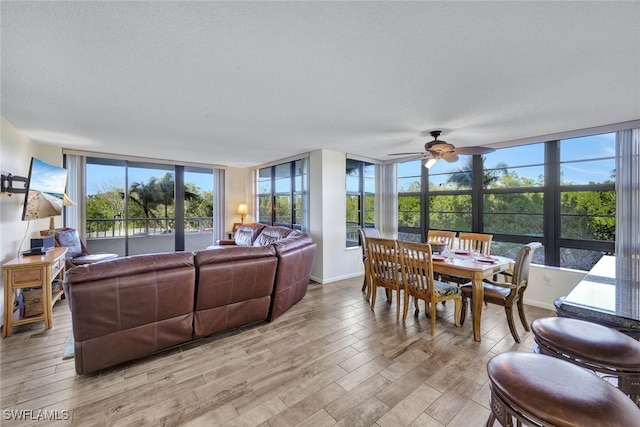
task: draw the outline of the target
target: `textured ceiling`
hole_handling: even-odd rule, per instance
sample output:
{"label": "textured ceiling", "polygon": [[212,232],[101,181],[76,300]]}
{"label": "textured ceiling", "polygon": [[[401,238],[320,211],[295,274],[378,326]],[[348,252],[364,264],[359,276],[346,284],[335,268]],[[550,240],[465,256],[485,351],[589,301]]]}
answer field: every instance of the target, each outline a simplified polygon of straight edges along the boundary
{"label": "textured ceiling", "polygon": [[640,2],[143,2],[1,2],[1,115],[37,142],[77,149],[243,167],[256,165],[319,149],[335,150],[387,161],[389,152],[421,151],[430,130],[442,129],[442,138],[458,146],[486,145],[572,130],[640,119]]}

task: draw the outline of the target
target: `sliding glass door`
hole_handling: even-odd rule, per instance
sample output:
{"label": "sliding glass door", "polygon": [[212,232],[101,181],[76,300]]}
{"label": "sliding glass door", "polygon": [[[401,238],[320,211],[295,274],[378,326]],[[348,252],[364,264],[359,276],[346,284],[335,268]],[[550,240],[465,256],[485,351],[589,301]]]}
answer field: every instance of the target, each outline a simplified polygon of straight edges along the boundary
{"label": "sliding glass door", "polygon": [[88,157],[86,164],[86,219],[87,241],[90,251],[100,252],[109,251],[124,255],[132,255],[159,252],[178,251],[202,249],[213,243],[213,197],[214,181],[212,169],[155,163]]}

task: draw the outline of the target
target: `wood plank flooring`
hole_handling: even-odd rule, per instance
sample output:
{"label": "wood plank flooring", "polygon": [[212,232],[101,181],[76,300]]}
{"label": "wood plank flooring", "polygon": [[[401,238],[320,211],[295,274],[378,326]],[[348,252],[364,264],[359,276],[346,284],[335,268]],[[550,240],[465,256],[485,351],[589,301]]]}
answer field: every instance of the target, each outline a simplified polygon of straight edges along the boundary
{"label": "wood plank flooring", "polygon": [[[486,363],[493,355],[507,351],[533,351],[533,338],[516,320],[522,343],[517,345],[510,334],[503,309],[492,305],[485,307],[482,318],[482,342],[473,342],[470,314],[462,327],[456,328],[453,321],[453,304],[439,305],[435,337],[429,335],[429,322],[421,303],[421,314],[415,318],[411,309],[406,322],[396,321],[395,304],[388,305],[383,292],[379,291],[376,309],[372,312],[360,290],[362,281],[361,277],[324,285],[311,284],[304,299],[273,323],[261,323],[196,341],[92,375],[76,376],[73,360],[62,360],[64,342],[71,329],[71,317],[65,299],[55,304],[53,328],[45,331],[41,323],[14,328],[12,335],[0,342],[0,359],[2,426],[46,425],[37,419],[58,418],[45,422],[47,426],[87,425],[140,426],[146,425],[231,426],[482,426],[489,415]],[[552,311],[526,306],[527,320],[556,315]]]}

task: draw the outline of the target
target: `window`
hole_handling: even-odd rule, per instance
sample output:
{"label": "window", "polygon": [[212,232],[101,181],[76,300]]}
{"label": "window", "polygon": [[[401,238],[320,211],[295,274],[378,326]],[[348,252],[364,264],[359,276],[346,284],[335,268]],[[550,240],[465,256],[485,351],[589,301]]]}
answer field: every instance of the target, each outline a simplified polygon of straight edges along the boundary
{"label": "window", "polygon": [[375,214],[376,194],[375,190],[376,182],[376,171],[375,164],[365,162],[352,159],[346,159],[346,232],[347,236],[346,243],[346,247],[359,246],[357,228],[376,227],[375,220]]}
{"label": "window", "polygon": [[398,192],[398,237],[405,240],[424,240],[424,232],[430,228],[480,232],[493,234],[492,253],[514,258],[521,246],[531,241],[540,241],[544,246],[534,253],[534,262],[589,271],[602,255],[613,253],[615,240],[615,133],[598,135],[505,148],[482,156],[461,156],[457,162],[450,164],[440,161],[427,171],[422,166],[420,160],[398,164],[397,182]]}
{"label": "window", "polygon": [[[544,237],[545,169],[545,144],[532,144],[497,150],[482,157],[482,198],[483,214],[482,218],[483,232],[498,235],[510,235]],[[542,250],[537,250],[534,255],[541,256]]]}
{"label": "window", "polygon": [[278,225],[301,230],[307,230],[308,212],[308,161],[306,158],[258,169],[257,174],[258,222],[269,225]]}
{"label": "window", "polygon": [[422,220],[424,217],[423,207],[425,206],[421,191],[423,187],[422,183],[423,176],[426,172],[420,161],[411,161],[397,164],[397,186],[398,192],[397,201],[398,223],[398,238],[402,240],[411,241],[424,241],[422,230]]}
{"label": "window", "polygon": [[616,222],[615,217],[616,204],[615,181],[615,133],[604,134],[558,141],[560,154],[559,205],[556,213],[559,223],[560,235],[558,239],[560,266],[587,270],[605,254],[612,254],[614,250]]}
{"label": "window", "polygon": [[472,200],[471,195],[472,181],[472,157],[460,155],[457,163],[448,163],[444,161],[439,161],[429,169],[425,168],[422,160],[411,161],[398,164],[398,239],[413,241],[426,241],[426,234],[429,229],[435,229],[465,231],[472,231]]}
{"label": "window", "polygon": [[444,161],[439,161],[428,170],[429,190],[428,221],[425,232],[429,229],[438,229],[462,231],[472,231],[472,203],[471,192],[473,185],[473,156],[461,155],[456,163],[448,163]]}
{"label": "window", "polygon": [[86,176],[85,201],[85,226],[89,250],[93,252],[115,252],[125,256],[163,251],[197,250],[212,244],[213,238],[214,203],[213,198],[214,189],[213,168],[208,168],[95,157],[87,157],[85,170]]}

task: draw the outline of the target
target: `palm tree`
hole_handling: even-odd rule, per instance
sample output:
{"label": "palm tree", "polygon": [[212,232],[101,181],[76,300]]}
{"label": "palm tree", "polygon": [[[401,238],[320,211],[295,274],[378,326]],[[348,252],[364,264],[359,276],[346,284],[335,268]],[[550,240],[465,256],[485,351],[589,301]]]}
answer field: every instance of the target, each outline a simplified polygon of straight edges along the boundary
{"label": "palm tree", "polygon": [[[455,184],[458,188],[463,187],[471,188],[473,181],[473,156],[466,156],[463,165],[447,179],[447,183]],[[505,162],[499,162],[495,168],[490,170],[485,170],[485,156],[481,156],[482,160],[483,176],[482,188],[489,188],[494,184],[499,181],[501,175],[506,176],[508,172],[507,170],[508,166]]]}
{"label": "palm tree", "polygon": [[[129,192],[129,197],[132,202],[143,210],[145,218],[155,218],[153,211],[158,204],[161,201],[157,178],[151,177],[147,183],[141,182],[135,182],[131,184]],[[149,235],[149,222],[145,220],[145,234]]]}
{"label": "palm tree", "polygon": [[165,230],[167,232],[169,231],[169,227],[168,206],[173,203],[174,199],[175,191],[175,183],[173,174],[171,172],[167,172],[158,182],[158,187],[159,195],[161,202],[164,206]]}
{"label": "palm tree", "polygon": [[[168,207],[174,203],[175,193],[175,182],[173,173],[167,172],[164,176],[157,181],[157,184],[160,201],[164,206],[165,230],[169,232],[169,220]],[[184,199],[187,201],[193,201],[199,198],[198,194],[190,190],[189,186],[185,184],[184,195]]]}

